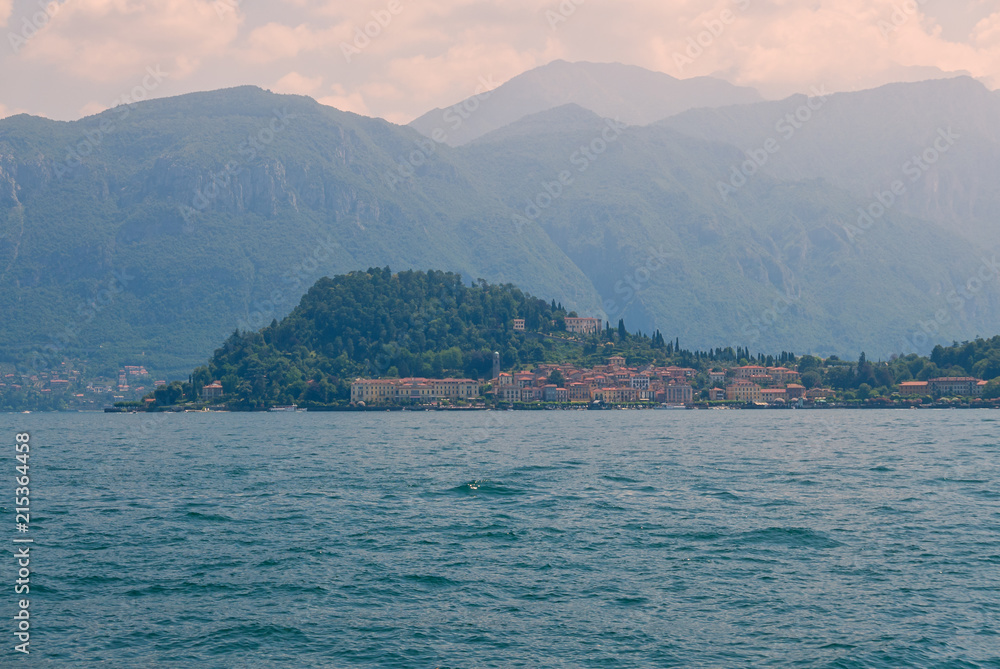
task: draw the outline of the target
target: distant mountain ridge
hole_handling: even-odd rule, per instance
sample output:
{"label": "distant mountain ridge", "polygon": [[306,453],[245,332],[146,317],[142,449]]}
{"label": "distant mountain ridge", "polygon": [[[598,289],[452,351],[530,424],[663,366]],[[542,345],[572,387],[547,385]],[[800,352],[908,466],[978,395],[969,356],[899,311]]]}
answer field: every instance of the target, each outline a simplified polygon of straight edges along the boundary
{"label": "distant mountain ridge", "polygon": [[[0,365],[84,359],[112,373],[121,364],[142,364],[162,377],[187,372],[235,329],[258,329],[285,315],[318,278],[368,267],[439,268],[553,297],[582,315],[625,320],[630,331],[672,333],[694,349],[734,343],[754,349],[881,357],[1000,330],[1000,282],[988,264],[1000,242],[996,225],[1000,160],[995,124],[998,96],[971,79],[933,81],[831,96],[787,139],[775,123],[808,103],[804,97],[689,111],[646,126],[611,122],[573,102],[525,116],[457,148],[428,139],[412,128],[338,111],[308,99],[244,87],[140,103],[67,124],[22,115],[0,121],[0,315]],[[929,147],[949,122],[961,137],[873,222],[855,234],[858,214],[905,176],[902,164]],[[724,199],[718,189],[773,137],[780,146]]]}
{"label": "distant mountain ridge", "polygon": [[646,125],[692,108],[715,107],[756,102],[762,99],[756,90],[736,86],[719,79],[700,77],[683,80],[637,67],[613,63],[574,63],[558,60],[515,77],[487,94],[473,96],[446,109],[434,109],[409,124],[428,138],[437,130],[446,132],[448,145],[458,146],[471,142],[488,133],[516,122],[526,117],[569,104],[575,104],[602,117],[617,118],[631,125]]}
{"label": "distant mountain ridge", "polygon": [[[745,151],[759,149],[770,137],[780,141],[780,149],[762,169],[782,180],[822,179],[870,200],[876,189],[885,190],[892,181],[901,180],[909,187],[908,197],[900,200],[900,209],[916,216],[939,222],[945,229],[978,240],[996,229],[996,214],[1000,209],[1000,184],[995,177],[1000,173],[1000,96],[969,76],[910,84],[893,84],[862,92],[831,95],[821,108],[794,127],[794,136],[783,138],[776,122],[802,107],[805,97],[717,109],[685,112],[658,123],[690,136],[734,145]],[[951,140],[943,154],[939,136],[943,133]],[[921,177],[905,173],[908,165],[920,171]],[[934,162],[927,166],[920,158],[926,152]]]}

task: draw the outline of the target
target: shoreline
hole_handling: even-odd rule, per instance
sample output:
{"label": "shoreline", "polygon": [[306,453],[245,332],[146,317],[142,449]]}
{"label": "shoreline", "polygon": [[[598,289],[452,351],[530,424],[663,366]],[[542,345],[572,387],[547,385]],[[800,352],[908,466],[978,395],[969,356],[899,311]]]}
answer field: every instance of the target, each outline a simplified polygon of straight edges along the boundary
{"label": "shoreline", "polygon": [[[663,410],[686,411],[823,411],[846,410],[862,411],[881,410],[971,410],[1000,409],[1000,401],[993,402],[961,403],[940,402],[926,403],[891,403],[849,404],[839,403],[795,405],[708,405],[704,404],[684,405],[641,405],[627,404],[598,406],[582,404],[555,405],[549,404],[506,406],[468,406],[464,407],[432,406],[348,406],[301,407],[293,413],[311,412],[315,413],[456,412],[509,411],[640,411]],[[268,408],[258,409],[237,409],[226,407],[202,409],[164,408],[154,411],[146,411],[129,408],[109,407],[100,410],[38,410],[27,412],[2,412],[11,414],[24,413],[120,413],[137,414],[178,413],[291,413],[272,411]]]}

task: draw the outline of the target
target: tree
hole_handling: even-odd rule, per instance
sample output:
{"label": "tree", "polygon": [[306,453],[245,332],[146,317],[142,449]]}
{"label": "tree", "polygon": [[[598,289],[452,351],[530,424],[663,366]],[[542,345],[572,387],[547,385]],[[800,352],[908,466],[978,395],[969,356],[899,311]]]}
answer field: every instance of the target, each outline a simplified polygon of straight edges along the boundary
{"label": "tree", "polygon": [[221,383],[223,387],[223,393],[228,395],[234,393],[239,382],[239,377],[233,373],[222,376]]}
{"label": "tree", "polygon": [[548,383],[556,385],[558,387],[564,387],[565,381],[564,376],[560,370],[556,369],[549,375],[548,379]]}
{"label": "tree", "polygon": [[839,389],[845,390],[854,386],[855,375],[851,366],[847,365],[830,367],[826,375],[826,379],[830,386]]}
{"label": "tree", "polygon": [[821,368],[823,363],[821,359],[817,357],[809,355],[805,355],[800,358],[798,365],[798,371],[803,374],[812,369]]}
{"label": "tree", "polygon": [[444,370],[460,370],[463,366],[463,359],[461,350],[458,346],[453,346],[443,351],[439,354],[440,362]]}
{"label": "tree", "polygon": [[802,385],[808,389],[819,387],[822,382],[822,378],[820,374],[812,368],[811,370],[802,374],[801,379]]}
{"label": "tree", "polygon": [[995,378],[988,382],[983,391],[982,396],[985,399],[993,399],[1000,398],[1000,378]]}
{"label": "tree", "polygon": [[973,374],[979,378],[984,379],[994,379],[1000,376],[1000,350],[993,350],[984,358],[973,364],[972,369]]}
{"label": "tree", "polygon": [[628,335],[623,319],[619,319],[618,328],[618,335],[622,340],[626,339]]}

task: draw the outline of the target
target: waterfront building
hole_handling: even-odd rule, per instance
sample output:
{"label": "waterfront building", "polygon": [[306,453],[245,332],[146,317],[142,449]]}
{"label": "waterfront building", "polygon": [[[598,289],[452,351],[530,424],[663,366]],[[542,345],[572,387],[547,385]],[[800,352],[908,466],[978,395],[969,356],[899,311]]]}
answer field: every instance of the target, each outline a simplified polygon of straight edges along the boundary
{"label": "waterfront building", "polygon": [[216,381],[211,384],[202,387],[201,393],[202,399],[215,399],[223,396],[223,387],[220,382]]}
{"label": "waterfront building", "polygon": [[793,383],[786,386],[787,397],[791,400],[796,400],[804,397],[806,389],[803,385]]}
{"label": "waterfront building", "polygon": [[403,379],[356,379],[351,386],[351,401],[355,403],[359,402],[372,403],[391,403],[401,401],[409,401],[424,402],[445,399],[474,399],[480,397],[479,382],[469,379],[441,379],[407,378]]}
{"label": "waterfront building", "polygon": [[693,390],[692,385],[685,383],[679,384],[670,384],[665,386],[663,390],[663,402],[670,404],[689,404],[693,403]]}
{"label": "waterfront building", "polygon": [[761,387],[758,385],[747,380],[738,380],[726,388],[726,396],[727,400],[733,400],[746,403],[751,402],[758,402],[762,401]]}
{"label": "waterfront building", "polygon": [[899,384],[900,394],[906,396],[925,396],[930,394],[929,385],[927,381],[907,381]]}
{"label": "waterfront building", "polygon": [[945,377],[943,378],[936,378],[928,380],[928,388],[933,395],[938,397],[945,396],[978,396],[981,392],[981,388],[979,385],[979,379],[971,377]]}
{"label": "waterfront building", "polygon": [[785,402],[788,398],[786,389],[782,388],[767,388],[761,390],[761,401],[768,403],[776,403]]}

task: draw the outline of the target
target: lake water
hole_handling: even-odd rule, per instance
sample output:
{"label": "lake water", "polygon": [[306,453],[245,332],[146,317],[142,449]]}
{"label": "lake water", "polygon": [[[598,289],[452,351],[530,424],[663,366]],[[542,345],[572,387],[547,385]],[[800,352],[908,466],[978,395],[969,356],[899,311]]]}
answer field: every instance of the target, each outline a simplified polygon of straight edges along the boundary
{"label": "lake water", "polygon": [[[8,549],[0,567],[3,624],[0,666],[210,667],[807,667],[1000,667],[1000,411],[672,411],[141,415],[65,414],[0,415],[5,443],[2,499]],[[14,579],[14,432],[31,431],[32,558],[30,658],[13,653]]]}

